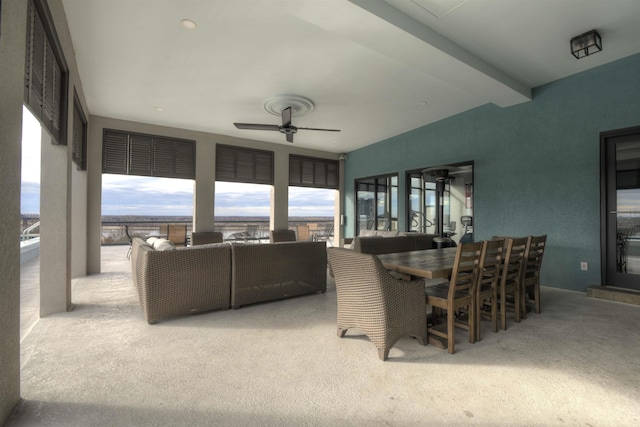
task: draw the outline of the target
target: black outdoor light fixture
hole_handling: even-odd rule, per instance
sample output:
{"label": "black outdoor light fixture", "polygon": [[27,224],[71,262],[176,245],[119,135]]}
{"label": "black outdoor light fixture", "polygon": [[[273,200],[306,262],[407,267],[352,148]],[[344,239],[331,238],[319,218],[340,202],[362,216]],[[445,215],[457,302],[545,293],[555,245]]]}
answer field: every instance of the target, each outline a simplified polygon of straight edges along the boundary
{"label": "black outdoor light fixture", "polygon": [[582,34],[571,39],[571,51],[577,60],[578,59],[582,58],[601,51],[602,49],[602,42],[600,36],[596,30],[592,30],[583,34]]}

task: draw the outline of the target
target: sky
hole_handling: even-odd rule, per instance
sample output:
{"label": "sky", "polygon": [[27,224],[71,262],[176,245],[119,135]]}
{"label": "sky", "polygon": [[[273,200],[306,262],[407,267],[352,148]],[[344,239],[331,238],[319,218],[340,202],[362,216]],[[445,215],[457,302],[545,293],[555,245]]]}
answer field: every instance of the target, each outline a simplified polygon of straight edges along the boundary
{"label": "sky", "polygon": [[[193,202],[194,180],[146,177],[125,175],[103,174],[102,215],[192,216],[193,212]],[[215,189],[215,216],[270,216],[270,208],[271,186],[265,185],[217,182]],[[26,108],[24,108],[23,121],[23,138],[21,208],[21,214],[40,214],[40,124]],[[289,216],[326,216],[333,217],[335,190],[289,187]]]}

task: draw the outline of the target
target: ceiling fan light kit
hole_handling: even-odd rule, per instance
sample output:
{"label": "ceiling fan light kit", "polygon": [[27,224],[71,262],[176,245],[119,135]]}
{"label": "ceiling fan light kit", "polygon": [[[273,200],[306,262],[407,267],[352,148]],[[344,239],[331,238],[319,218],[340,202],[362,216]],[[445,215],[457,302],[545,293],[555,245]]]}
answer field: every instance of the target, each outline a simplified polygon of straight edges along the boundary
{"label": "ceiling fan light kit", "polygon": [[249,123],[234,123],[235,127],[239,129],[250,130],[255,130],[278,131],[285,134],[287,142],[293,143],[294,135],[299,130],[308,130],[338,132],[341,131],[336,129],[330,129],[299,127],[293,126],[291,122],[293,115],[300,116],[307,114],[313,111],[315,106],[311,100],[300,96],[292,95],[280,95],[266,100],[264,104],[265,110],[271,114],[281,116],[282,120],[282,125],[261,124]]}

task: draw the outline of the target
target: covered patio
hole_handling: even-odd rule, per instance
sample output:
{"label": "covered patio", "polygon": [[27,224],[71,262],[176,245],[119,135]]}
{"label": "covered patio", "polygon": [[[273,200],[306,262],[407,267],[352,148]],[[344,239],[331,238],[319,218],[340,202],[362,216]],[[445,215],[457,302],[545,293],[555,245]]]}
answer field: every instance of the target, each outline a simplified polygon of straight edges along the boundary
{"label": "covered patio", "polygon": [[353,330],[340,340],[336,335],[336,302],[334,281],[328,275],[328,293],[179,318],[152,325],[145,323],[132,280],[126,246],[102,247],[102,273],[73,280],[74,309],[40,319],[21,344],[22,402],[9,420],[6,427],[41,425],[53,426],[290,425],[637,425],[640,421],[636,405],[640,399],[637,345],[640,340],[637,306],[586,298],[584,293],[544,287],[542,291],[542,312],[516,324],[510,318],[508,330],[493,334],[484,322],[484,340],[475,344],[467,343],[462,332],[458,337],[455,356],[432,346],[421,347],[414,339],[404,338],[395,345],[386,364],[379,360],[373,344]]}

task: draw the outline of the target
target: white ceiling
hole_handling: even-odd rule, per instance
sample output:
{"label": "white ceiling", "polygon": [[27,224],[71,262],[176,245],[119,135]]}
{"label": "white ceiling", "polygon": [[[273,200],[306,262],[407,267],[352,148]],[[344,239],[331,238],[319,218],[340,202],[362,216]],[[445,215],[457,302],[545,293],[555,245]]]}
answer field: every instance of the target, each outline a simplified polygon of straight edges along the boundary
{"label": "white ceiling", "polygon": [[[640,0],[86,0],[63,0],[85,95],[90,114],[284,144],[288,144],[283,133],[235,129],[233,122],[279,124],[281,119],[264,111],[263,101],[278,94],[304,95],[315,103],[314,112],[292,119],[295,126],[342,129],[340,133],[299,130],[294,139],[297,146],[339,153],[351,151],[490,102],[503,107],[530,101],[531,88],[640,52]],[[602,37],[603,51],[577,61],[569,51],[570,38],[596,28]],[[197,29],[187,30],[179,23],[184,17],[197,22]]]}

